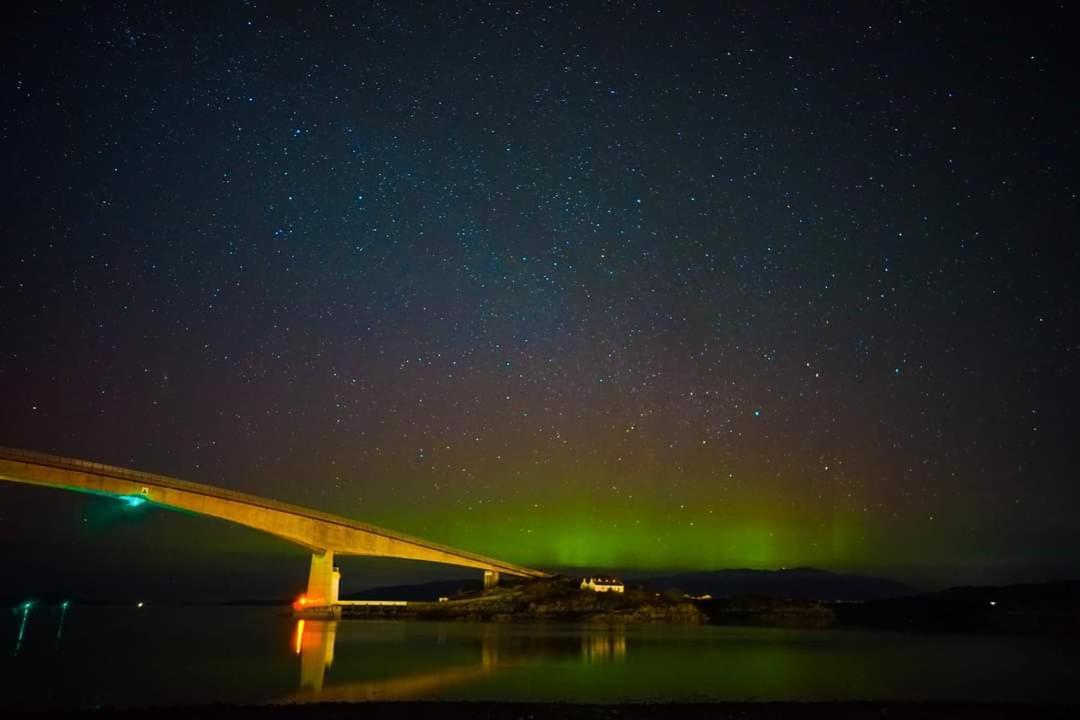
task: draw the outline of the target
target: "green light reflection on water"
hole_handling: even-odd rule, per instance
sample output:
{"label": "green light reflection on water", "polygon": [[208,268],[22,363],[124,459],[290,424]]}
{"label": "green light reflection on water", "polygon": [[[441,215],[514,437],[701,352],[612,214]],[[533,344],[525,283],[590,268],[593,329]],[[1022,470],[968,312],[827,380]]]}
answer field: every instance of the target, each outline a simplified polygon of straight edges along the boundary
{"label": "green light reflection on water", "polygon": [[15,645],[14,654],[17,655],[21,648],[24,638],[30,612],[34,605],[34,601],[30,600],[21,604],[15,611],[21,614],[20,622]]}

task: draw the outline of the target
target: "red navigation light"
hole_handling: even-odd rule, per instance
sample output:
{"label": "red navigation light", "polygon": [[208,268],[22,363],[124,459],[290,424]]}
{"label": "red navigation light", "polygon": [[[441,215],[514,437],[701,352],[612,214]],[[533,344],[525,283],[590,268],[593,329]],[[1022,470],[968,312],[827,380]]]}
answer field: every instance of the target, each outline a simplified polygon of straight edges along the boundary
{"label": "red navigation light", "polygon": [[308,600],[305,594],[301,594],[298,598],[293,604],[294,609],[300,609],[307,605]]}

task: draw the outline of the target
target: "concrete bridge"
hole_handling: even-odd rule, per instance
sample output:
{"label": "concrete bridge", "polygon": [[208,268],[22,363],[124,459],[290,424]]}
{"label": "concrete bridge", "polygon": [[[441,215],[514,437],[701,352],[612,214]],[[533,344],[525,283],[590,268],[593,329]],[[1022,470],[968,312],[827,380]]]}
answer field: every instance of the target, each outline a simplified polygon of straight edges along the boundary
{"label": "concrete bridge", "polygon": [[65,457],[0,447],[0,480],[57,488],[117,498],[132,505],[149,504],[218,518],[263,531],[301,545],[312,552],[307,589],[297,609],[315,614],[338,609],[339,570],[334,565],[334,555],[357,555],[410,559],[473,568],[483,571],[485,588],[495,585],[501,574],[529,578],[548,577],[547,573],[446,546],[335,515],[256,496],[154,474]]}

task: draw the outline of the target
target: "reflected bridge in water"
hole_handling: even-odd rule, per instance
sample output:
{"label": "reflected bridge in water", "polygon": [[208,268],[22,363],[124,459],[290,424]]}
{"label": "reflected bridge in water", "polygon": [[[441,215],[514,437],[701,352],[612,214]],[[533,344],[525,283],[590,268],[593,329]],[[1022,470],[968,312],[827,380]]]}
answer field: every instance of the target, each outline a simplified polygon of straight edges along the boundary
{"label": "reflected bridge in water", "polygon": [[[477,643],[474,636],[454,636],[454,624],[444,624],[430,637],[433,647],[465,638],[471,660],[439,664],[431,669],[373,676],[360,679],[345,677],[327,684],[327,674],[334,664],[341,628],[373,628],[375,623],[301,618],[297,620],[291,640],[291,649],[300,659],[300,690],[288,698],[288,702],[351,702],[369,700],[407,700],[434,696],[449,688],[470,683],[509,669],[545,659],[581,660],[587,663],[624,662],[628,652],[625,626],[598,627],[562,636],[541,636],[520,633],[514,625],[489,624],[484,627]],[[364,658],[376,658],[377,654],[366,652],[373,643],[368,637],[368,642],[350,643],[344,652],[360,651]],[[409,622],[381,623],[383,629],[403,631],[396,639],[404,643]],[[368,665],[364,669],[371,672],[372,666]]]}

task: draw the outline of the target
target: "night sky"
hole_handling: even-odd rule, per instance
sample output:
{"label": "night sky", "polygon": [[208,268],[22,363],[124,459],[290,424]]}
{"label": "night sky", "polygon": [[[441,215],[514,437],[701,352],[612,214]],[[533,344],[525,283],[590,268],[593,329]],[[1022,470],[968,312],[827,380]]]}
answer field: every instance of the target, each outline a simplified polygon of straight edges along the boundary
{"label": "night sky", "polygon": [[[1026,5],[998,15],[983,3],[701,3],[318,3],[300,10],[267,3],[42,3],[11,10],[4,22],[0,279],[0,444],[107,462],[279,498],[541,568],[698,569],[811,565],[932,583],[987,582],[1080,575],[1080,481],[1072,411],[1078,396],[1078,131],[1080,119],[1068,3]],[[0,486],[0,581],[10,587],[174,583],[180,593],[294,590],[307,572],[303,550],[221,523],[64,492]],[[346,566],[344,588],[421,572],[357,561]]]}

